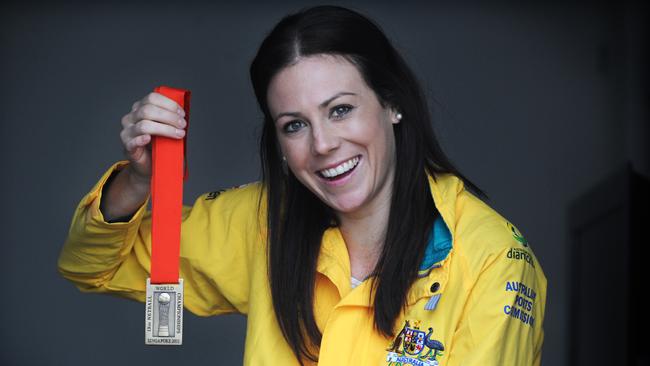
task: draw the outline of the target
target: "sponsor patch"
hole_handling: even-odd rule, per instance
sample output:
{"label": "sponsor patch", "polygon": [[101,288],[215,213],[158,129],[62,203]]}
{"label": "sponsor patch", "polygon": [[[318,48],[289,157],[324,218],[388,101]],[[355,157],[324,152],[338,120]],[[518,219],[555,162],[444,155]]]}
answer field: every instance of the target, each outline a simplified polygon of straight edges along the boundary
{"label": "sponsor patch", "polygon": [[222,190],[212,191],[214,192],[209,192],[206,196],[205,200],[212,200],[217,198],[221,193],[225,191],[225,189],[220,189]]}
{"label": "sponsor patch", "polygon": [[515,260],[520,260],[524,261],[530,265],[535,269],[535,265],[533,257],[529,252],[524,249],[520,248],[510,248],[506,255],[507,258]]}
{"label": "sponsor patch", "polygon": [[511,233],[514,239],[519,242],[519,243],[525,247],[528,247],[528,243],[526,239],[524,237],[514,225],[507,221],[505,222],[506,226]]}
{"label": "sponsor patch", "polygon": [[220,194],[228,190],[242,188],[247,186],[251,184],[252,183],[248,183],[240,185],[231,187],[232,188],[218,190],[207,193],[205,200],[213,200],[217,198]]}

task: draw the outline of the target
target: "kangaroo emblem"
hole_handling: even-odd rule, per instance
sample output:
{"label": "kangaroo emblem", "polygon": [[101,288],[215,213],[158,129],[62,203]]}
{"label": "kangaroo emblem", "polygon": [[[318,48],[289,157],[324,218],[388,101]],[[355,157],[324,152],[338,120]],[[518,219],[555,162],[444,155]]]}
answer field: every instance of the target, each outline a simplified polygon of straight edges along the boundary
{"label": "kangaroo emblem", "polygon": [[410,328],[410,324],[409,320],[405,320],[405,324],[401,330],[397,335],[393,342],[390,344],[388,349],[385,349],[388,351],[395,352],[399,353],[404,351],[399,351],[399,347],[403,345],[403,341],[405,333],[407,328]]}

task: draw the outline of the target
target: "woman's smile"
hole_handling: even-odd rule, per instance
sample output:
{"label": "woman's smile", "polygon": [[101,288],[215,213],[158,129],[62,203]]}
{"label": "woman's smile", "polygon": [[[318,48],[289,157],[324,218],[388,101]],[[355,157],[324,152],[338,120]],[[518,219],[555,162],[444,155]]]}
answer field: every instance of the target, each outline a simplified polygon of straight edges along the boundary
{"label": "woman's smile", "polygon": [[357,168],[361,163],[361,155],[358,155],[341,163],[334,164],[330,167],[316,172],[316,173],[324,183],[333,186],[340,186],[346,184],[352,177]]}

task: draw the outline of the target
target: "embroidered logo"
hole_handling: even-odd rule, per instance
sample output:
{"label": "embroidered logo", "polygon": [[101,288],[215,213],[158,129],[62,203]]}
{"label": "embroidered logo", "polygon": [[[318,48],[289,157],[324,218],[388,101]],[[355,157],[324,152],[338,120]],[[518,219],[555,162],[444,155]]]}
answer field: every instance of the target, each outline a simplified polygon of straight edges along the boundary
{"label": "embroidered logo", "polygon": [[525,247],[528,247],[528,243],[527,241],[515,226],[509,222],[506,221],[506,225],[513,236],[513,238]]}
{"label": "embroidered logo", "polygon": [[387,348],[388,353],[386,361],[389,366],[404,366],[408,365],[417,366],[439,366],[437,358],[443,356],[444,347],[442,342],[431,339],[433,330],[430,326],[427,333],[419,329],[420,321],[418,320],[413,321],[413,327],[410,320],[406,320],[404,326]]}
{"label": "embroidered logo", "polygon": [[225,191],[225,189],[221,189],[216,191],[210,192],[206,195],[205,201],[206,200],[212,200],[217,198],[221,193]]}
{"label": "embroidered logo", "polygon": [[205,200],[213,200],[217,198],[220,194],[228,190],[243,188],[253,183],[246,183],[240,185],[234,186],[230,188],[225,189],[221,189],[214,191],[210,192],[206,195]]}

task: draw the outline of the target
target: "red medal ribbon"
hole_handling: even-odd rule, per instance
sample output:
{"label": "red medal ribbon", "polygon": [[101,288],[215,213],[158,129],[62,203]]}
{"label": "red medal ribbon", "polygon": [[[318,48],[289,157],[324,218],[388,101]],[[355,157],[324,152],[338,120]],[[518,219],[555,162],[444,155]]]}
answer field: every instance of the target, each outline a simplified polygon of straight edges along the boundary
{"label": "red medal ribbon", "polygon": [[[177,139],[161,136],[153,136],[152,145],[152,179],[151,184],[152,206],[152,235],[151,272],[151,284],[167,283],[172,284],[179,283],[179,266],[182,206],[183,182],[188,176],[187,163],[185,159],[187,130],[184,139]],[[189,125],[190,99],[191,92],[189,90],[173,88],[165,86],[160,86],[153,90],[177,102],[185,110],[185,118]]]}

